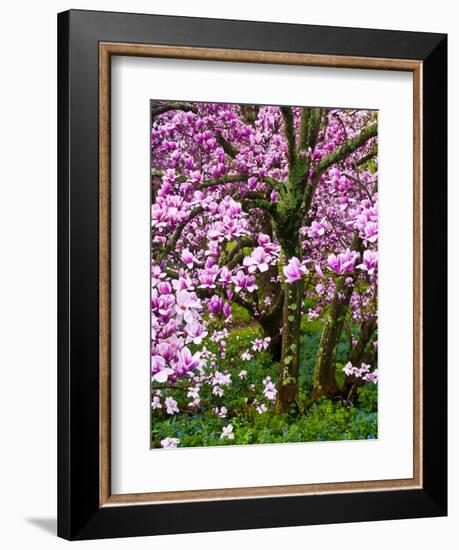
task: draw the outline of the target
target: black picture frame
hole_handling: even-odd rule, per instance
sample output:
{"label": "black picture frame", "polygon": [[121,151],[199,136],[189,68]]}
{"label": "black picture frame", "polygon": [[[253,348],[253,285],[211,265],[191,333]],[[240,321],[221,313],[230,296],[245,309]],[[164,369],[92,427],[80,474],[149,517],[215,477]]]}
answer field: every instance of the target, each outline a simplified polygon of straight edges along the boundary
{"label": "black picture frame", "polygon": [[[447,513],[447,228],[447,36],[443,34],[345,28],[72,10],[58,14],[58,536],[71,540],[303,525],[442,516]],[[422,488],[210,501],[134,505],[100,506],[100,479],[99,286],[99,42],[171,45],[177,46],[284,52],[391,59],[418,60],[422,62],[422,162],[423,166],[422,299],[423,412],[422,417]]]}

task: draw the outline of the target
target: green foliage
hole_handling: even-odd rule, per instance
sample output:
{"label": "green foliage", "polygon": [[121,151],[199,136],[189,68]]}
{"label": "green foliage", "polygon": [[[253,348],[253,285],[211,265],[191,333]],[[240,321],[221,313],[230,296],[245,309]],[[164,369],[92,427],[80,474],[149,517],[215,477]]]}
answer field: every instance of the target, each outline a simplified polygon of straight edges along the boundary
{"label": "green foliage", "polygon": [[242,323],[248,323],[251,319],[251,315],[248,310],[238,304],[232,303],[231,306],[231,310],[233,322],[236,326]]}
{"label": "green foliage", "polygon": [[368,413],[375,412],[377,411],[378,397],[378,386],[372,383],[367,383],[359,388],[357,392],[358,398],[358,406],[364,411]]}
{"label": "green foliage", "polygon": [[[242,445],[249,444],[325,441],[377,439],[377,414],[365,412],[354,407],[345,407],[342,402],[324,399],[312,405],[306,414],[291,415],[285,414],[275,414],[271,411],[263,414],[247,415],[238,415],[228,418],[204,417],[200,414],[168,418],[162,421],[154,420],[152,429],[153,447],[159,447],[161,439],[168,437],[180,438],[180,447],[225,445],[230,444]],[[235,436],[235,440],[220,439],[222,428],[232,423]]]}

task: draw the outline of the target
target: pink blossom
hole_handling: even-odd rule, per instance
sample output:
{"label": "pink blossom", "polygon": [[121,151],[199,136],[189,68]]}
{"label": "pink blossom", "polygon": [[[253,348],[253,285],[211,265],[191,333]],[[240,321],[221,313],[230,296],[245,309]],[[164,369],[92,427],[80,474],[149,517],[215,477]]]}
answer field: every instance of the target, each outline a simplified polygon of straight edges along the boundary
{"label": "pink blossom", "polygon": [[197,345],[201,344],[202,340],[206,337],[208,333],[205,329],[203,325],[197,322],[193,321],[185,326],[185,330],[187,334],[186,343],[192,342]]}
{"label": "pink blossom", "polygon": [[269,376],[267,376],[263,381],[264,388],[263,393],[266,399],[267,399],[273,402],[276,400],[277,392],[277,390],[274,384]]}
{"label": "pink blossom", "polygon": [[190,270],[193,266],[196,260],[192,253],[186,248],[182,251],[181,255],[181,259]]}
{"label": "pink blossom", "polygon": [[180,441],[180,439],[176,438],[171,438],[169,437],[162,440],[161,441],[161,446],[164,448],[177,448],[178,445]]}
{"label": "pink blossom", "polygon": [[256,409],[258,413],[258,414],[262,414],[266,412],[267,410],[267,408],[265,404],[261,404],[257,406]]}
{"label": "pink blossom", "polygon": [[337,274],[341,275],[347,271],[350,272],[354,270],[355,263],[358,257],[359,257],[359,253],[348,249],[343,253],[337,255],[333,254],[330,254],[327,261],[329,268]]}
{"label": "pink blossom", "polygon": [[222,418],[226,418],[228,411],[226,407],[223,406],[219,409],[217,406],[214,410],[214,414],[219,417]]}
{"label": "pink blossom", "polygon": [[176,298],[177,304],[176,306],[177,316],[180,320],[183,316],[184,321],[188,323],[193,322],[196,310],[198,310],[202,307],[196,296],[194,292],[193,293],[183,290],[178,292]]}
{"label": "pink blossom", "polygon": [[151,407],[153,410],[162,408],[161,402],[159,397],[158,396],[154,396],[152,400]]}
{"label": "pink blossom", "polygon": [[193,355],[188,347],[183,347],[178,353],[179,366],[183,372],[188,372],[197,368],[201,367],[201,362],[200,357],[201,353],[197,352]]}
{"label": "pink blossom", "polygon": [[220,439],[234,439],[233,426],[230,424],[228,424],[228,426],[222,428],[222,434],[220,435]]}
{"label": "pink blossom", "polygon": [[230,319],[232,313],[230,304],[226,302],[225,302],[223,306],[223,312],[226,318],[229,319]]}
{"label": "pink blossom", "polygon": [[264,349],[268,349],[271,339],[270,337],[267,337],[263,339],[255,339],[252,345],[252,350],[255,351],[260,351]]}
{"label": "pink blossom", "polygon": [[364,226],[363,233],[363,238],[365,242],[367,242],[374,243],[378,238],[378,224],[374,222],[369,222]]}
{"label": "pink blossom", "polygon": [[308,236],[312,238],[319,238],[323,236],[324,236],[326,229],[326,222],[324,218],[320,221],[322,222],[312,221],[310,228],[308,230]]}
{"label": "pink blossom", "polygon": [[365,250],[363,254],[363,263],[358,265],[357,268],[368,272],[369,275],[372,275],[377,267],[378,263],[378,253],[370,250]]}
{"label": "pink blossom", "polygon": [[178,410],[177,402],[171,397],[167,397],[164,402],[166,407],[167,413],[167,414],[172,415],[179,413],[179,408]]}
{"label": "pink blossom", "polygon": [[213,315],[217,315],[222,311],[224,302],[222,298],[221,297],[217,295],[213,295],[207,304],[207,306],[209,310]]}
{"label": "pink blossom", "polygon": [[235,286],[235,292],[239,292],[242,290],[247,290],[251,292],[258,288],[256,284],[256,278],[252,275],[245,275],[242,271],[238,271],[235,276],[232,277],[232,280]]}
{"label": "pink blossom", "polygon": [[272,259],[270,255],[266,254],[265,250],[261,247],[256,247],[249,256],[246,256],[243,261],[243,265],[247,267],[249,273],[254,273],[257,269],[261,272],[268,271],[270,263]]}
{"label": "pink blossom", "polygon": [[199,279],[201,283],[199,286],[201,288],[216,288],[216,280],[219,274],[219,269],[217,265],[199,271]]}
{"label": "pink blossom", "polygon": [[292,257],[289,261],[287,265],[283,268],[283,272],[285,276],[288,283],[292,283],[296,281],[301,279],[304,275],[308,273],[308,269],[302,264],[298,258]]}

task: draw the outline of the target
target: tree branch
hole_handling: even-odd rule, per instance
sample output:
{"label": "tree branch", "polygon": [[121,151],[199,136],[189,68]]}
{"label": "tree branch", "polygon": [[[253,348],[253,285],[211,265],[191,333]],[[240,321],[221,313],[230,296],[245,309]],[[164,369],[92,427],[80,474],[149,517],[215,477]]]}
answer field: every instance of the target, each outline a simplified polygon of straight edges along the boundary
{"label": "tree branch", "polygon": [[306,150],[308,145],[308,136],[309,122],[311,111],[311,109],[304,107],[302,109],[300,121],[300,128],[299,141],[298,150]]}
{"label": "tree branch", "polygon": [[224,138],[222,134],[217,134],[216,137],[217,142],[222,148],[227,155],[234,159],[239,153],[239,150],[227,140]]}
{"label": "tree branch", "polygon": [[316,145],[322,117],[322,109],[318,108],[303,108],[300,123],[300,140],[298,148],[300,150],[305,150],[309,148],[314,149]]}
{"label": "tree branch", "polygon": [[202,190],[211,187],[228,183],[233,183],[245,181],[249,180],[249,175],[245,174],[237,174],[235,175],[227,175],[212,179],[208,180],[204,180],[199,186],[198,189]]}
{"label": "tree branch", "polygon": [[321,160],[314,169],[315,176],[319,176],[334,164],[343,160],[364,144],[370,139],[377,135],[377,124],[373,124],[363,129],[358,136],[343,145]]}
{"label": "tree branch", "polygon": [[295,163],[296,157],[296,139],[292,109],[289,107],[279,107],[283,118],[284,124],[284,131],[287,142],[288,150],[288,160],[289,170],[292,171]]}
{"label": "tree branch", "polygon": [[364,164],[373,158],[377,156],[378,153],[378,149],[376,145],[374,149],[374,150],[369,153],[360,159],[356,161],[356,165],[359,166],[363,165]]}
{"label": "tree branch", "polygon": [[237,262],[232,266],[232,262],[237,255],[246,247],[252,247],[255,245],[255,241],[252,238],[248,237],[242,239],[238,241],[228,254],[226,259],[227,265],[231,270],[237,263]]}
{"label": "tree branch", "polygon": [[204,212],[204,207],[198,206],[191,210],[190,214],[187,219],[178,224],[168,243],[164,247],[159,254],[156,260],[158,263],[170,252],[174,249],[180,237],[182,232],[185,227],[191,220]]}
{"label": "tree branch", "polygon": [[199,114],[195,106],[185,103],[170,102],[172,103],[168,103],[160,105],[156,105],[152,106],[151,114],[152,118],[172,110],[189,111],[193,112],[195,114]]}

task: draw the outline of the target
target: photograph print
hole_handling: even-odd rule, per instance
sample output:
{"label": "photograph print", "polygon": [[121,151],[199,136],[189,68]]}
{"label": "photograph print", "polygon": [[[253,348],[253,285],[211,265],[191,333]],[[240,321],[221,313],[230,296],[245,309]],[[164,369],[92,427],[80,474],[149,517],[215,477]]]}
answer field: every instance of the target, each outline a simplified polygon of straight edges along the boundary
{"label": "photograph print", "polygon": [[378,438],[378,111],[348,108],[210,103],[151,100],[151,442],[152,450],[229,445],[272,444],[374,439]]}

